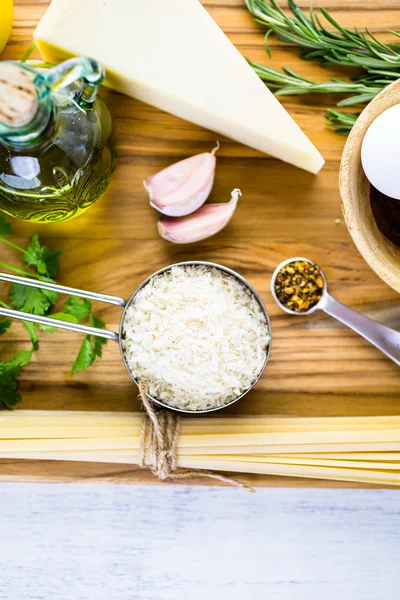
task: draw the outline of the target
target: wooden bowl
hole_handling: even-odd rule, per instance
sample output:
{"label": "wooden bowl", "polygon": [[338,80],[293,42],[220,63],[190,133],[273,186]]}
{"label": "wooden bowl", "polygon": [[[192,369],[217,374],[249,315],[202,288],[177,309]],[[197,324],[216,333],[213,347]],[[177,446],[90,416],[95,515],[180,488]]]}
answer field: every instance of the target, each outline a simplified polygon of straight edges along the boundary
{"label": "wooden bowl", "polygon": [[346,224],[356,246],[366,261],[379,277],[399,293],[400,291],[400,249],[393,244],[381,233],[376,224],[372,211],[370,201],[370,184],[364,173],[361,162],[361,147],[364,136],[371,123],[383,112],[392,106],[400,103],[400,79],[382,91],[375,99],[370,102],[360,115],[351,131],[345,146],[341,162],[339,181],[343,212]]}

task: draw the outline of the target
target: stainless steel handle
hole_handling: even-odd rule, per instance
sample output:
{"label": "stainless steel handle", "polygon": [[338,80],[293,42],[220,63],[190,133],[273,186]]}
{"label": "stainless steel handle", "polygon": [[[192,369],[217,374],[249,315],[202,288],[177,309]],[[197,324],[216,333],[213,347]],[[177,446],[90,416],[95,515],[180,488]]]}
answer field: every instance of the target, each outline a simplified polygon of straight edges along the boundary
{"label": "stainless steel handle", "polygon": [[[48,317],[44,317],[32,314],[0,307],[0,315],[10,318],[55,327],[62,329],[113,340],[119,342],[119,334],[111,331],[55,319]],[[29,286],[41,289],[46,289],[52,291],[93,300],[124,307],[127,303],[123,298],[101,294],[64,286],[48,282],[44,282],[8,274],[0,273],[0,280]]]}
{"label": "stainless steel handle", "polygon": [[372,344],[383,352],[387,356],[400,366],[400,333],[375,321],[348,307],[335,299],[327,293],[325,293],[320,303],[319,308],[331,316],[335,318],[359,334]]}
{"label": "stainless steel handle", "polygon": [[111,331],[82,325],[77,323],[74,323],[48,317],[44,317],[32,314],[0,307],[0,316],[2,316],[14,319],[21,320],[54,327],[61,329],[73,331],[87,335],[92,335],[113,340],[119,343],[119,334]]}
{"label": "stainless steel handle", "polygon": [[8,282],[15,283],[37,288],[44,289],[56,292],[102,302],[123,307],[127,304],[125,299],[116,296],[112,296],[65,286],[63,286],[53,283],[40,281],[4,273],[0,273],[0,280]]}

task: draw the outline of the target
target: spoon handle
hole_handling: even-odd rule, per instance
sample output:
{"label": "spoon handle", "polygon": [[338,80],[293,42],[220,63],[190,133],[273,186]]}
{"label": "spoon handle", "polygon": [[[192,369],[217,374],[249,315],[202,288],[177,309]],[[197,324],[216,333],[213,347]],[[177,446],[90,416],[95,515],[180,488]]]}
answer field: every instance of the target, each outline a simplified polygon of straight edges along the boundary
{"label": "spoon handle", "polygon": [[369,318],[339,302],[327,293],[325,293],[320,304],[321,310],[338,320],[359,334],[380,350],[387,356],[400,366],[400,333]]}

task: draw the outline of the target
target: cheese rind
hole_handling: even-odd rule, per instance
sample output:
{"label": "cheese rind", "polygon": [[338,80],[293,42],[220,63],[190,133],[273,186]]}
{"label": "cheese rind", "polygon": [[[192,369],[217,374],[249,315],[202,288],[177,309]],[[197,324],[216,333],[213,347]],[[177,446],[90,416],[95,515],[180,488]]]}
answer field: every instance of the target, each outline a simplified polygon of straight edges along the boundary
{"label": "cheese rind", "polygon": [[314,173],[319,171],[324,162],[321,155],[216,24],[198,0],[57,0],[53,0],[47,12],[37,27],[34,37],[43,58],[50,62],[56,62],[77,54],[91,56],[103,64],[107,71],[106,85],[191,122],[232,138],[244,144]]}

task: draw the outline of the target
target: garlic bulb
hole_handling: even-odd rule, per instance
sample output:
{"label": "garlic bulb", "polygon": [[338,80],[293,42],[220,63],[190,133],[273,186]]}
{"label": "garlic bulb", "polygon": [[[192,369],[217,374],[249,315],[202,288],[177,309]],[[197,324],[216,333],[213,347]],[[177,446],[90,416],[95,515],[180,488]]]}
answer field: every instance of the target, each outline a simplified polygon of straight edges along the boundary
{"label": "garlic bulb", "polygon": [[175,217],[185,216],[192,213],[202,206],[207,199],[213,187],[216,163],[215,153],[219,148],[219,142],[211,152],[199,154],[183,160],[170,166],[156,174],[148,178],[142,183],[149,194],[151,206],[165,215]]}
{"label": "garlic bulb", "polygon": [[205,239],[214,235],[220,231],[227,225],[234,213],[240,196],[242,195],[240,189],[233,189],[231,196],[231,200],[227,203],[210,204],[203,206],[194,213],[184,217],[179,218],[161,217],[158,223],[158,227],[161,237],[171,242],[179,244],[192,243]]}

